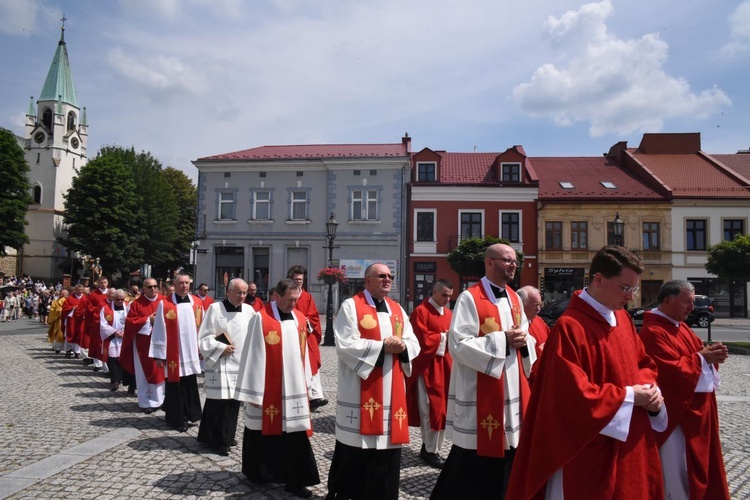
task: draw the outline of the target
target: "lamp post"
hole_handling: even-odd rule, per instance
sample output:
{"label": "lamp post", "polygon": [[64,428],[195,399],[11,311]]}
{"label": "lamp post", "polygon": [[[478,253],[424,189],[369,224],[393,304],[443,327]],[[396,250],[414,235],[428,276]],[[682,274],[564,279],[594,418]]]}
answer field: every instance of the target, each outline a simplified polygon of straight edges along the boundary
{"label": "lamp post", "polygon": [[[332,288],[333,284],[330,280],[328,283],[326,315],[326,327],[323,346],[334,346],[335,344],[333,325],[333,295]],[[326,223],[326,227],[328,243],[328,263],[327,267],[331,267],[333,259],[333,249],[336,248],[333,243],[336,237],[336,232],[338,224],[334,218],[334,214],[332,212],[330,218]]]}
{"label": "lamp post", "polygon": [[623,244],[623,234],[625,222],[619,217],[619,210],[616,214],[615,218],[612,222],[613,231],[614,235],[614,244],[622,246]]}

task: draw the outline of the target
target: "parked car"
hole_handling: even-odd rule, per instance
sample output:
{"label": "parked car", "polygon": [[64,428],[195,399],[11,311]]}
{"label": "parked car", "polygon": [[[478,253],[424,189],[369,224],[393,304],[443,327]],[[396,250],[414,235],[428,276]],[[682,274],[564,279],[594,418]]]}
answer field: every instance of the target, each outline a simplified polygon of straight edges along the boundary
{"label": "parked car", "polygon": [[568,306],[571,298],[564,298],[553,302],[541,309],[538,314],[547,324],[551,328],[560,316],[564,313]]}
{"label": "parked car", "polygon": [[[690,326],[696,325],[703,328],[707,328],[709,324],[714,321],[713,307],[710,297],[703,295],[695,295],[694,310],[689,314],[685,322]],[[659,303],[655,301],[643,307],[633,308],[629,312],[637,329],[641,328],[643,321],[643,313],[656,307]]]}

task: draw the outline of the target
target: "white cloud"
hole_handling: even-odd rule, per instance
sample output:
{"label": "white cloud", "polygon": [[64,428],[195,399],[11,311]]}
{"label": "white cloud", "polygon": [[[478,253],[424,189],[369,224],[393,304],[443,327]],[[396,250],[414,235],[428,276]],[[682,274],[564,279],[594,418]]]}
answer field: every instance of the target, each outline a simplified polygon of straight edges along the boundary
{"label": "white cloud", "polygon": [[551,118],[557,125],[566,126],[581,122],[589,123],[589,134],[594,137],[610,134],[625,135],[637,131],[657,132],[662,129],[665,119],[679,117],[703,119],[731,104],[729,97],[717,87],[696,94],[691,90],[688,82],[682,78],[669,75],[664,67],[668,57],[668,45],[656,34],[648,34],[632,39],[620,39],[608,32],[606,21],[613,11],[610,0],[584,5],[576,11],[568,11],[558,18],[549,17],[545,23],[545,31],[559,53],[558,60],[538,67],[528,82],[517,85],[513,91],[513,98],[523,111],[531,116]]}
{"label": "white cloud", "polygon": [[750,0],[745,0],[733,11],[728,18],[730,29],[730,41],[722,48],[722,52],[730,57],[735,55],[745,53],[750,51]]}
{"label": "white cloud", "polygon": [[132,13],[137,13],[144,17],[156,16],[167,19],[173,19],[177,16],[180,9],[180,4],[179,0],[120,0],[121,8]]}
{"label": "white cloud", "polygon": [[42,28],[46,28],[56,22],[59,26],[59,20],[62,16],[58,7],[51,7],[45,4],[45,2],[37,0],[2,0],[0,3],[0,33],[15,36],[23,36],[27,37],[33,34],[40,32]]}

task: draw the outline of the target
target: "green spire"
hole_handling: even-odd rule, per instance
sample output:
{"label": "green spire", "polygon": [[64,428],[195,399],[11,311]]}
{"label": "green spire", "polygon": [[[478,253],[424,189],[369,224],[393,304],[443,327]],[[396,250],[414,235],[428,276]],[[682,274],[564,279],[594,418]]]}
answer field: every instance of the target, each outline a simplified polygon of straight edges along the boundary
{"label": "green spire", "polygon": [[62,102],[78,107],[77,98],[64,37],[64,24],[61,30],[61,37],[42,90],[39,101],[52,101],[57,100],[59,95]]}
{"label": "green spire", "polygon": [[32,95],[30,98],[30,102],[29,107],[27,112],[27,116],[36,117],[36,112],[34,104],[34,98]]}

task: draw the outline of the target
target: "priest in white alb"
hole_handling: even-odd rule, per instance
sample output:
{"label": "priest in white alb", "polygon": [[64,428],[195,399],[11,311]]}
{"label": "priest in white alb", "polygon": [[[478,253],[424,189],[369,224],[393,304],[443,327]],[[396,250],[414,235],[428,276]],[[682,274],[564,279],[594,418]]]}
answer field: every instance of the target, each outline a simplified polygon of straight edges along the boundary
{"label": "priest in white alb", "polygon": [[256,483],[274,482],[284,484],[286,491],[297,497],[308,498],[313,494],[306,487],[320,483],[316,462],[309,439],[312,430],[308,394],[309,385],[312,377],[307,349],[307,321],[303,314],[294,309],[302,289],[293,280],[283,279],[277,286],[279,298],[267,304],[250,320],[247,338],[242,350],[240,372],[234,397],[245,402],[245,429],[243,437],[242,471],[249,480]]}
{"label": "priest in white alb", "polygon": [[256,313],[252,307],[243,303],[248,286],[244,280],[236,278],[229,282],[225,298],[221,301],[214,302],[208,306],[199,331],[199,348],[205,362],[204,388],[207,393],[197,439],[201,442],[213,446],[219,454],[225,456],[229,454],[230,447],[236,443],[235,437],[237,426],[240,403],[234,396],[241,358],[250,320]]}

